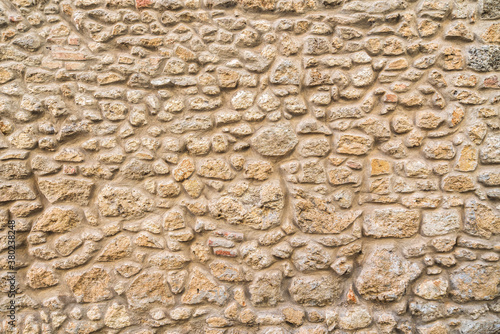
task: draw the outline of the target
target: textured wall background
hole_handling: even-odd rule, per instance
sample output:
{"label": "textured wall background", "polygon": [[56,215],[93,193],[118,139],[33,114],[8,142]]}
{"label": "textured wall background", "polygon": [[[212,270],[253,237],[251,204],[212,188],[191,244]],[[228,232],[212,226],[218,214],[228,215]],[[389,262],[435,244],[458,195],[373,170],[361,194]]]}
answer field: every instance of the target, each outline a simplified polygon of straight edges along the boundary
{"label": "textured wall background", "polygon": [[[0,333],[205,333],[209,334],[264,333],[364,333],[476,334],[500,333],[500,211],[500,82],[500,1],[492,0],[346,1],[342,0],[1,0],[0,42],[0,268]],[[8,327],[10,278],[8,258],[9,220],[14,220],[17,233],[17,328]]]}

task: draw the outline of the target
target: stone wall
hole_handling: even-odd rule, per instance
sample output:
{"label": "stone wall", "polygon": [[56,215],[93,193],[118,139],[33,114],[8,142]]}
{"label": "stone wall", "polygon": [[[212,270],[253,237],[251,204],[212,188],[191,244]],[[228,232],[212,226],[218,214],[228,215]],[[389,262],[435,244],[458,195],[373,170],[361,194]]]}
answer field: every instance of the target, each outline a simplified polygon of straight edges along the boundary
{"label": "stone wall", "polygon": [[[396,333],[441,334],[451,333],[500,334],[500,115],[500,2],[496,0],[356,0],[0,0],[0,289],[0,333],[244,334]],[[17,231],[15,265],[9,269],[8,252],[9,231]],[[8,325],[10,301],[17,303],[15,329]],[[14,300],[6,294],[13,287],[19,290]],[[13,270],[17,271],[15,286],[9,281]]]}

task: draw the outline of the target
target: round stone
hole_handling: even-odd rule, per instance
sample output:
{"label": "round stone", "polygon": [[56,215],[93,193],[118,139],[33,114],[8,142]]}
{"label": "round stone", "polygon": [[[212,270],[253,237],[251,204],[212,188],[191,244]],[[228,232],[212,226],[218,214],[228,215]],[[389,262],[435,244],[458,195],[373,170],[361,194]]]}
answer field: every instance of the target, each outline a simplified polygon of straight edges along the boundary
{"label": "round stone", "polygon": [[298,143],[298,139],[296,134],[290,126],[285,124],[278,124],[276,125],[263,127],[257,131],[251,142],[252,147],[259,153],[264,156],[284,156],[293,150]]}

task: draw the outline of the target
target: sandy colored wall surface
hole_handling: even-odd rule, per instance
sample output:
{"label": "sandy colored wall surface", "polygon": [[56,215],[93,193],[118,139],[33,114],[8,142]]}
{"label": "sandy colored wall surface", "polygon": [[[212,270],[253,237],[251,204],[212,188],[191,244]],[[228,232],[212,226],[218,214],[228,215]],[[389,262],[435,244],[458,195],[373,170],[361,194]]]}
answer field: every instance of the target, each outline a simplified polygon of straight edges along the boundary
{"label": "sandy colored wall surface", "polygon": [[500,107],[500,2],[496,0],[389,0],[385,1],[299,0],[0,0],[0,333],[245,334],[399,333],[408,334],[500,334]]}

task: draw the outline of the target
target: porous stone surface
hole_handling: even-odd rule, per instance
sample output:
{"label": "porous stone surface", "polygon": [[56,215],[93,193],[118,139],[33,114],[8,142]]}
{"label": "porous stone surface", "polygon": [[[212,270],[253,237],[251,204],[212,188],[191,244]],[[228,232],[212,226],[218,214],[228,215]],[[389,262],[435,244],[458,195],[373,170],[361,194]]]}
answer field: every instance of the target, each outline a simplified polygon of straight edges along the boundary
{"label": "porous stone surface", "polygon": [[[491,0],[0,0],[0,292],[0,334],[94,333],[115,334],[394,334],[500,334],[500,1]],[[10,318],[15,303],[15,320]]]}

